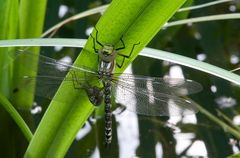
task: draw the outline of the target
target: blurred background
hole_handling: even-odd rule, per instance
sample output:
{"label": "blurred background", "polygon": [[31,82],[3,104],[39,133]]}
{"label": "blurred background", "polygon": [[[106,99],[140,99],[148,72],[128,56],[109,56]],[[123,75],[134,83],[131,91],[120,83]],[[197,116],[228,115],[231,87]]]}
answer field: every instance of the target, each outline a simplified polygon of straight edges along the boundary
{"label": "blurred background", "polygon": [[[212,119],[200,112],[194,115],[167,117],[149,117],[137,115],[127,111],[114,114],[113,127],[113,141],[110,149],[106,149],[103,144],[104,136],[104,118],[98,118],[90,117],[83,127],[77,135],[66,156],[67,158],[74,157],[90,157],[94,158],[103,157],[122,157],[120,158],[141,157],[157,158],[164,157],[183,157],[200,156],[217,158],[226,157],[240,151],[240,145],[238,139],[232,135],[232,133],[218,124]],[[176,26],[162,29],[147,46],[153,48],[175,53],[212,64],[227,70],[231,70],[240,67],[240,24],[239,20],[223,20],[221,21],[216,21]],[[232,83],[206,73],[169,62],[138,56],[127,71],[135,74],[149,76],[158,76],[162,77],[168,75],[172,77],[182,77],[199,82],[203,87],[203,91],[189,97],[217,118],[217,121],[225,123],[234,128],[240,133],[239,127],[240,123],[240,108],[239,104],[240,98],[240,88]],[[110,0],[52,0],[48,2],[44,28],[46,30],[61,21],[80,12],[103,5],[110,3]],[[62,27],[54,34],[53,38],[74,38],[87,39],[93,28],[101,16],[101,14],[96,14],[91,16],[75,21],[66,24]],[[183,19],[204,16],[239,12],[240,7],[240,3],[236,1],[225,3],[191,11],[178,13],[169,21],[175,21]],[[74,61],[81,49],[71,48],[51,47],[41,49],[41,54],[63,61]],[[44,98],[36,97],[37,106],[32,109],[34,116],[34,126],[36,129],[50,101]],[[195,5],[211,2],[211,0],[204,0],[190,1],[188,3]],[[235,73],[240,74],[237,70]]]}

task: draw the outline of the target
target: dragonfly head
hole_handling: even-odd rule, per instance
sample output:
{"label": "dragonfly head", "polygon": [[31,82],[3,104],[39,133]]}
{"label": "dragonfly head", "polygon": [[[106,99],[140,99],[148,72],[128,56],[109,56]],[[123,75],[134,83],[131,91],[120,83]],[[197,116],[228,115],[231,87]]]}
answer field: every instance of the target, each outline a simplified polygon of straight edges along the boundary
{"label": "dragonfly head", "polygon": [[113,45],[111,44],[107,44],[103,46],[99,51],[99,57],[104,61],[109,62],[114,61],[114,60],[116,57],[116,51]]}

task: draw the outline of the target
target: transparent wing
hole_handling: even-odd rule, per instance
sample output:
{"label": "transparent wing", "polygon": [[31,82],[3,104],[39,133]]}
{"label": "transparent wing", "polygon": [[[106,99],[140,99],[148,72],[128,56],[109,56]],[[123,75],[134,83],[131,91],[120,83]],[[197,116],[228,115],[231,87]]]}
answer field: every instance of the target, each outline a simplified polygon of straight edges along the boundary
{"label": "transparent wing", "polygon": [[[53,59],[41,55],[40,54],[38,58],[34,53],[24,51],[24,52],[18,51],[13,63],[17,63],[21,60],[23,60],[25,64],[21,66],[21,74],[13,76],[18,80],[20,84],[13,88],[13,92],[17,92],[21,90],[24,90],[30,93],[35,93],[36,95],[52,99],[60,85],[63,81],[63,86],[74,89],[78,90],[86,87],[86,79],[89,83],[92,80],[98,79],[98,75],[97,71],[87,67],[78,65],[79,66],[72,66],[63,62],[59,62]],[[36,92],[32,89],[25,88],[32,84],[36,84]],[[38,64],[38,71],[32,68],[32,63]]]}
{"label": "transparent wing", "polygon": [[[17,78],[18,79],[20,84],[13,88],[13,91],[16,92],[20,91],[24,91],[28,93],[33,94],[35,93],[38,96],[44,97],[50,99],[52,99],[54,96],[60,85],[65,78],[61,77],[55,78],[57,77],[45,76],[26,76]],[[73,87],[73,85],[72,81],[67,82],[66,80],[65,85],[65,86],[72,87]],[[36,85],[36,89],[28,88],[26,87],[30,87],[34,85]]]}
{"label": "transparent wing", "polygon": [[[128,74],[124,74],[118,77],[118,74],[113,74],[112,81],[115,85],[118,81],[117,87],[115,87],[118,102],[126,105],[130,110],[141,114],[154,115],[169,115],[172,108],[176,115],[195,112],[194,108],[190,106],[192,103],[185,99],[173,95],[183,95],[195,93],[201,90],[201,85],[193,81],[180,79],[171,79],[167,80],[160,78],[156,78],[141,76],[137,76]],[[79,66],[74,66],[43,56],[39,56],[38,60],[33,53],[27,52],[18,52],[14,62],[21,60],[25,60],[25,65],[22,66],[22,72],[27,72],[31,71],[33,75],[21,73],[21,77],[17,75],[17,79],[19,79],[21,84],[16,87],[13,87],[13,91],[16,92],[20,90],[26,90],[26,89],[27,85],[37,83],[36,94],[37,95],[52,99],[60,85],[63,82],[62,86],[67,86],[67,88],[76,89],[76,90],[63,95],[71,95],[78,96],[79,94],[78,90],[86,87],[86,81],[89,83],[99,80],[99,76],[97,71],[87,67],[78,65]],[[38,74],[30,65],[33,63],[38,63]],[[134,104],[134,100],[139,103],[139,107]],[[53,99],[61,101],[62,97]],[[34,93],[32,89],[27,92]],[[160,109],[160,103],[162,104]],[[184,112],[188,110],[189,112]]]}
{"label": "transparent wing", "polygon": [[21,51],[21,50],[16,52],[16,56],[12,58],[14,58],[14,62],[16,63],[19,61],[24,61],[24,63],[25,63],[23,68],[28,70],[28,73],[30,69],[31,70],[35,72],[35,69],[34,69],[28,65],[32,65],[32,63],[38,64],[38,75],[42,75],[43,74],[46,76],[52,76],[65,77],[66,75],[69,71],[71,68],[71,71],[80,71],[93,74],[98,74],[97,71],[91,68],[87,67],[83,65],[72,65],[64,62],[60,62],[54,59],[41,55],[37,55],[31,52],[25,51]]}
{"label": "transparent wing", "polygon": [[143,76],[128,74],[122,74],[118,77],[116,73],[114,78],[113,76],[113,80],[118,80],[119,84],[124,85],[129,88],[136,89],[136,88],[147,93],[150,91],[153,91],[159,93],[169,94],[173,94],[179,96],[185,96],[189,94],[193,94],[201,91],[203,89],[202,88],[201,84],[191,80],[187,80],[178,78],[169,78],[151,77]]}
{"label": "transparent wing", "polygon": [[128,110],[136,113],[144,115],[157,116],[175,116],[193,114],[197,112],[198,110],[194,103],[187,99],[177,96],[161,93],[152,91],[146,92],[146,90],[138,87],[135,88],[137,89],[127,87],[127,85],[125,84],[121,84],[122,82],[115,84],[117,85],[112,87],[115,92],[116,102],[125,105]]}

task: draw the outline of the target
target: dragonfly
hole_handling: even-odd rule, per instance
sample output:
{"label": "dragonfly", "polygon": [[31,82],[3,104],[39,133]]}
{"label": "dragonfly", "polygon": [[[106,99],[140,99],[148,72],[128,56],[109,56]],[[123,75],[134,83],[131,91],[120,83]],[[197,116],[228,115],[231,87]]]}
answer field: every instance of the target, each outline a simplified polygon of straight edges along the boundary
{"label": "dragonfly", "polygon": [[[123,43],[123,47],[116,48],[111,44],[103,44],[98,41],[96,32],[96,39],[91,35],[93,39],[93,49],[98,55],[98,69],[93,69],[83,65],[73,65],[58,61],[54,59],[41,55],[40,54],[35,62],[38,62],[38,70],[35,75],[24,75],[20,77],[21,79],[22,87],[13,88],[13,92],[16,93],[19,89],[23,89],[28,84],[36,82],[36,95],[45,97],[59,101],[64,101],[65,98],[54,96],[60,84],[67,86],[73,90],[67,93],[69,95],[78,95],[79,90],[85,90],[89,98],[89,100],[94,106],[98,106],[104,103],[105,109],[105,145],[110,146],[112,139],[112,106],[113,102],[125,105],[127,110],[143,115],[152,116],[175,116],[193,114],[198,111],[194,102],[186,98],[182,97],[187,95],[196,93],[202,90],[201,84],[192,80],[176,78],[169,78],[153,77],[129,74],[125,73],[121,74],[113,72],[115,67],[121,68],[125,58],[129,58],[134,50],[134,48],[139,44],[134,44],[129,55],[126,55],[119,53],[120,50],[125,49],[125,45],[121,37],[120,41]],[[28,70],[30,69],[28,62],[32,62],[36,55],[30,52],[23,51],[25,52],[18,52],[15,61],[23,59],[26,61],[25,69]],[[120,63],[116,63],[116,56],[122,56],[124,60]],[[95,48],[97,44],[101,47],[99,49]],[[94,86],[90,85],[95,82]]]}

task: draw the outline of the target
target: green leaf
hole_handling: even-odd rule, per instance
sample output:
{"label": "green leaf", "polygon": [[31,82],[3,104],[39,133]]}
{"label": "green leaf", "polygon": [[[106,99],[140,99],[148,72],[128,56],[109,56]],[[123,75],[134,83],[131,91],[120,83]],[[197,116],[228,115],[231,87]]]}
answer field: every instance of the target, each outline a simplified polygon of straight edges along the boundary
{"label": "green leaf", "polygon": [[192,23],[196,23],[205,22],[211,21],[209,22],[220,20],[227,20],[236,19],[240,19],[240,14],[238,13],[229,13],[231,14],[226,14],[214,15],[199,17],[194,18],[190,18],[182,20],[176,21],[171,22],[165,25],[165,27],[170,27],[180,25]]}
{"label": "green leaf", "polygon": [[190,7],[186,7],[185,9],[185,7],[178,10],[180,12],[193,10],[202,9],[206,7],[214,6],[215,5],[228,2],[232,2],[232,0],[218,0],[216,1],[210,2],[201,4],[199,5],[195,5]]}
{"label": "green leaf", "polygon": [[158,59],[164,60],[172,62],[189,67],[208,73],[213,75],[224,79],[234,83],[238,85],[240,85],[240,76],[216,66],[190,58],[175,54],[164,51],[148,48],[147,48],[143,50],[140,55],[153,58]]}
{"label": "green leaf", "polygon": [[227,157],[229,158],[239,158],[240,157],[240,153],[235,153],[237,154],[234,154],[230,156]]}
{"label": "green leaf", "polygon": [[29,0],[21,0],[20,7],[20,16],[21,14],[19,21],[20,19],[20,38],[27,38],[32,37],[32,38],[36,37],[40,37],[43,29],[43,26],[45,17],[46,5],[47,1],[45,0],[37,0],[33,1]]}
{"label": "green leaf", "polygon": [[3,107],[9,114],[19,127],[22,132],[27,140],[30,141],[32,137],[32,134],[26,123],[25,123],[23,119],[13,106],[0,92],[0,103]]}
{"label": "green leaf", "polygon": [[42,46],[54,46],[71,47],[76,47],[83,48],[86,43],[87,40],[83,39],[64,38],[43,38],[37,39],[39,38],[36,38],[32,39],[25,39],[7,40],[0,40],[0,47],[19,47],[17,46],[24,47]]}
{"label": "green leaf", "polygon": [[7,30],[8,22],[8,17],[10,10],[10,0],[0,0],[0,13],[1,11],[0,18],[1,21],[0,26],[1,30],[0,39],[6,39],[7,35],[7,32],[8,28]]}
{"label": "green leaf", "polygon": [[[47,1],[45,0],[34,0],[36,1],[28,0],[21,0],[20,3],[20,8],[19,15],[20,13],[19,26],[19,38],[33,38],[40,37],[43,29],[43,25],[44,21],[46,6]],[[17,93],[12,93],[10,99],[13,104],[17,107],[23,109],[27,109],[31,108],[33,101],[34,94],[27,93],[24,91],[20,91]],[[22,84],[19,80],[16,80],[17,77],[22,76],[24,75],[22,74],[29,74],[29,76],[34,75],[34,73],[32,72],[23,72],[24,70],[21,66],[26,62],[25,59],[21,59],[16,65],[14,65],[12,85],[13,89],[17,87]],[[39,51],[39,47],[34,47],[36,48],[31,48],[30,51],[36,53],[36,55]],[[33,68],[37,69],[37,63],[32,62],[29,66]],[[34,84],[31,84],[32,85],[25,88],[29,89],[35,89]],[[33,59],[34,62],[37,59]]]}
{"label": "green leaf", "polygon": [[[15,38],[16,36],[16,24],[14,18],[14,17],[18,17],[18,15],[16,11],[18,6],[18,1],[16,0],[10,1],[12,0],[0,0],[0,22],[1,20],[0,27],[0,40],[2,39],[6,39]],[[5,96],[9,96],[9,80],[8,69],[4,70],[6,71],[0,71],[0,92],[2,92]],[[0,48],[0,67],[3,67],[8,64],[7,55],[7,48]]]}
{"label": "green leaf", "polygon": [[[238,85],[240,85],[240,76],[232,72],[213,65],[194,59],[173,53],[155,49],[149,48],[144,48],[139,55],[162,60],[168,61],[192,68],[198,70],[205,72],[229,81]],[[87,40],[75,39],[61,39],[55,38],[53,39],[29,39],[7,40],[0,40],[0,47],[5,47],[26,46],[53,46],[74,47],[78,47],[82,48],[85,44]]]}

